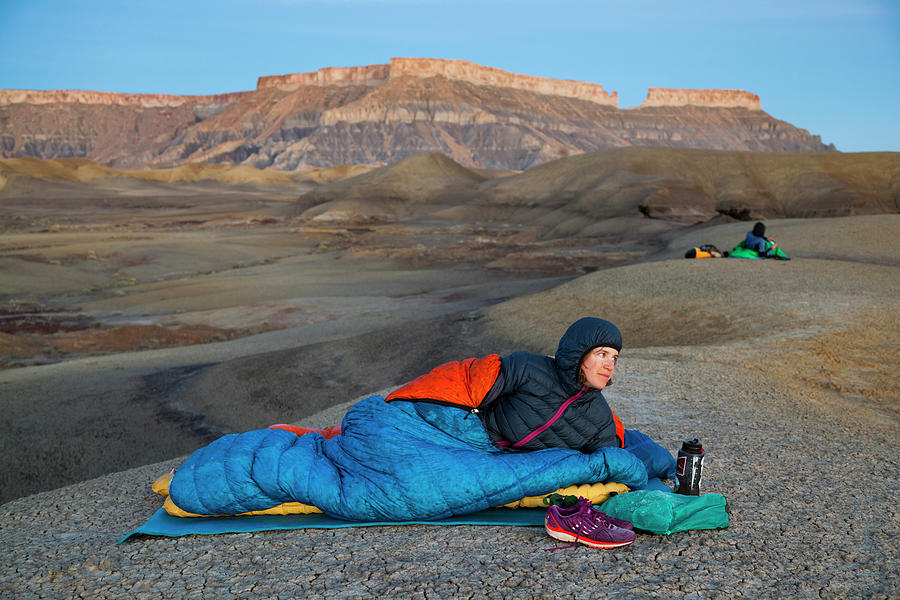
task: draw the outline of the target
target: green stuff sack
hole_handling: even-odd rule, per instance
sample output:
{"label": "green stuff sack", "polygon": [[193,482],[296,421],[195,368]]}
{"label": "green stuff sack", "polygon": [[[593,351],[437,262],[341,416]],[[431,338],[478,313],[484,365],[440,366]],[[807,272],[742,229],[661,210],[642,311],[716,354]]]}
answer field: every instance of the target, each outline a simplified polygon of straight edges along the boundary
{"label": "green stuff sack", "polygon": [[[757,259],[762,258],[758,252],[745,248],[743,241],[735,246],[732,251],[727,254],[731,258]],[[766,247],[767,251],[772,249],[775,246],[771,257],[767,257],[782,260],[790,260],[790,257],[783,252],[780,246],[775,245],[772,241],[766,241]]]}
{"label": "green stuff sack", "polygon": [[638,529],[666,535],[676,532],[697,529],[716,529],[728,527],[729,523],[725,497],[720,494],[706,494],[699,496],[688,496],[662,491],[638,490],[614,496],[600,506],[600,510],[612,517],[629,521]]}
{"label": "green stuff sack", "polygon": [[733,248],[729,253],[729,258],[759,259],[760,255],[756,251],[748,249],[744,247],[743,242],[741,242]]}
{"label": "green stuff sack", "polygon": [[[784,260],[791,260],[782,250],[780,246],[775,246],[772,258]],[[767,243],[767,248],[771,248],[771,242]]]}

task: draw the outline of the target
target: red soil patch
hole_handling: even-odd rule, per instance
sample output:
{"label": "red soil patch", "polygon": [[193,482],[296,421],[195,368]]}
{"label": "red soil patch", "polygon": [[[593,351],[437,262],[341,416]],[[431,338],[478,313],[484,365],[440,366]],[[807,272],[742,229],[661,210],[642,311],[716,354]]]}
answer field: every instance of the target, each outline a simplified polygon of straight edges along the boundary
{"label": "red soil patch", "polygon": [[47,346],[38,338],[41,336],[18,336],[0,332],[0,367],[3,367],[4,361],[13,360],[18,360],[43,355],[43,349]]}
{"label": "red soil patch", "polygon": [[157,325],[128,325],[109,329],[93,328],[74,331],[60,331],[50,334],[31,333],[7,334],[0,332],[0,369],[11,361],[30,361],[88,354],[121,352],[174,347],[229,340],[249,333],[244,331],[218,328],[202,325],[183,325],[176,327],[168,327]]}
{"label": "red soil patch", "polygon": [[48,340],[50,344],[62,351],[71,353],[104,352],[121,352],[135,350],[180,346],[232,339],[237,336],[235,331],[202,325],[183,325],[176,327],[166,327],[158,325],[127,325],[111,329],[95,329],[57,334]]}

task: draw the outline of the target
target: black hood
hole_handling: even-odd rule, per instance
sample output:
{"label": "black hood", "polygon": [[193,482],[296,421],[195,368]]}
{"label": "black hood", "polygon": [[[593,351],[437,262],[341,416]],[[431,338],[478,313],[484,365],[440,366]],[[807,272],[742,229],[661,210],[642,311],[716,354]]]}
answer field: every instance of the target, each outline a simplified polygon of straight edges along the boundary
{"label": "black hood", "polygon": [[603,319],[591,317],[585,317],[572,324],[561,338],[555,356],[556,364],[562,382],[572,394],[582,387],[578,382],[578,370],[582,359],[587,352],[596,347],[601,346],[610,347],[620,351],[622,347],[622,338],[621,333],[615,325]]}
{"label": "black hood", "polygon": [[765,225],[761,222],[757,222],[753,227],[752,232],[755,236],[760,237],[765,237],[766,229]]}

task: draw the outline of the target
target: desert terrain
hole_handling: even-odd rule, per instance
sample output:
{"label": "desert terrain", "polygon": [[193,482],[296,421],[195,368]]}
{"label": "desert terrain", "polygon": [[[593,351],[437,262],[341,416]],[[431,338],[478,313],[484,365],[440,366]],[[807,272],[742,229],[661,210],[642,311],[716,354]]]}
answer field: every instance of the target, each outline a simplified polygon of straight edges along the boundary
{"label": "desert terrain", "polygon": [[[328,197],[345,175],[288,173],[285,180],[224,183],[212,178],[166,181],[110,173],[89,182],[32,174],[15,165],[2,172],[10,189],[0,190],[4,329],[0,378],[3,442],[2,589],[15,597],[196,597],[397,596],[474,597],[487,587],[511,598],[588,597],[580,581],[594,579],[610,597],[896,597],[899,586],[897,495],[900,331],[900,272],[898,211],[870,207],[897,199],[895,171],[850,183],[867,188],[851,215],[766,218],[766,202],[748,204],[747,217],[762,218],[792,261],[684,260],[684,250],[707,242],[729,250],[751,227],[705,196],[685,193],[672,207],[723,209],[700,225],[684,210],[649,218],[645,194],[605,221],[588,203],[602,185],[570,190],[576,210],[545,205],[539,196],[519,207],[521,221],[493,220],[480,207],[491,205],[502,215],[514,210],[502,192],[525,174],[480,172],[456,205],[477,207],[447,212],[447,194],[430,191],[378,199],[379,212],[338,214],[361,199]],[[710,455],[703,486],[728,497],[732,524],[727,530],[640,537],[623,551],[542,551],[552,545],[541,529],[478,527],[380,527],[138,539],[116,547],[115,541],[145,520],[161,504],[148,485],[190,451],[223,433],[285,422],[331,426],[359,396],[388,389],[445,360],[522,349],[551,354],[564,327],[583,315],[602,316],[620,325],[626,345],[608,399],[627,426],[642,430],[674,452],[682,439],[699,436]],[[775,179],[809,181],[807,207],[830,210],[839,204],[819,176],[807,178],[799,171]],[[382,185],[381,175],[367,170],[364,185]],[[592,217],[591,228],[570,233],[576,221]],[[556,196],[552,175],[544,173],[547,198]],[[755,163],[760,190],[771,181]],[[444,188],[460,185],[459,171]]]}
{"label": "desert terrain", "polygon": [[[577,276],[615,266],[678,258],[693,245],[712,242],[725,251],[741,240],[748,224],[733,217],[770,218],[896,213],[900,189],[900,162],[894,153],[774,155],[723,151],[624,148],[565,158],[521,173],[468,169],[441,155],[428,152],[383,168],[347,167],[291,172],[197,164],[163,170],[119,171],[81,159],[13,159],[0,161],[0,200],[2,291],[0,295],[0,393],[8,406],[3,417],[2,499],[9,499],[186,453],[224,433],[299,419],[344,400],[408,379],[439,363],[491,348],[477,341],[487,306],[556,287]],[[622,302],[644,307],[641,319],[627,324],[636,346],[668,344],[669,337],[699,342],[727,338],[754,324],[757,315],[706,318],[708,308],[653,304],[655,283],[638,299],[626,295]],[[786,230],[812,223],[837,230],[818,240],[783,245],[798,258],[847,258],[857,252],[857,235],[843,235],[837,221],[806,218]],[[876,262],[894,262],[890,233],[881,231],[876,238],[885,240]],[[505,331],[503,348],[534,347]],[[565,324],[556,321],[538,329],[552,338]],[[665,325],[675,314],[686,326],[674,331]],[[597,308],[612,308],[613,290]],[[735,261],[726,261],[726,273],[736,272]],[[434,334],[422,336],[413,321]],[[552,313],[528,317],[535,324]]]}

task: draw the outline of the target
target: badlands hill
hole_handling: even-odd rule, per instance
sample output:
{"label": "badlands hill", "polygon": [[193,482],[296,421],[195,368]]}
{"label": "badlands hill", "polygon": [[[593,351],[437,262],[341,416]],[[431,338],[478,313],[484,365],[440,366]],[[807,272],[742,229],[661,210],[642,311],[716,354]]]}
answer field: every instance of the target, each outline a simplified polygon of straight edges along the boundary
{"label": "badlands hill", "polygon": [[290,171],[343,164],[384,165],[424,152],[440,152],[466,167],[522,170],[561,157],[612,147],[654,146],[761,151],[820,152],[835,150],[821,142],[820,138],[764,112],[758,96],[741,90],[694,90],[650,88],[646,101],[636,108],[619,109],[617,95],[591,83],[526,76],[456,60],[394,58],[387,64],[345,68],[327,68],[311,73],[261,77],[255,90],[208,96],[184,96],[61,90],[50,91],[0,90],[0,158],[84,158],[121,169],[168,168],[195,162],[239,164]]}
{"label": "badlands hill", "polygon": [[36,159],[32,158],[0,159],[0,231],[44,229],[51,226],[57,229],[70,225],[96,226],[100,223],[128,228],[179,222],[193,225],[217,219],[236,220],[273,218],[271,207],[292,202],[297,196],[322,184],[367,171],[366,167],[341,165],[329,168],[317,168],[290,172],[257,169],[246,165],[191,163],[169,169],[118,170],[81,158]]}
{"label": "badlands hill", "polygon": [[[0,159],[0,191],[5,197],[27,195],[40,182],[44,184],[68,184],[76,188],[81,185],[86,191],[90,185],[101,187],[113,180],[120,182],[150,182],[179,184],[205,182],[230,186],[247,185],[276,186],[289,186],[304,182],[327,183],[345,177],[359,174],[368,170],[364,167],[343,165],[329,168],[310,169],[300,172],[266,171],[243,165],[192,163],[169,169],[123,170],[113,169],[86,159],[68,158],[44,160],[29,158]],[[39,192],[44,195],[47,190],[43,189]]]}
{"label": "badlands hill", "polygon": [[662,148],[614,148],[561,159],[518,173],[490,177],[466,168],[437,153],[418,155],[391,165],[315,188],[300,198],[301,216],[316,221],[338,221],[377,222],[410,215],[448,221],[478,220],[529,224],[541,227],[544,237],[607,234],[622,227],[621,219],[655,219],[685,223],[703,223],[720,215],[740,219],[828,217],[900,212],[900,153],[815,154],[742,152]]}

